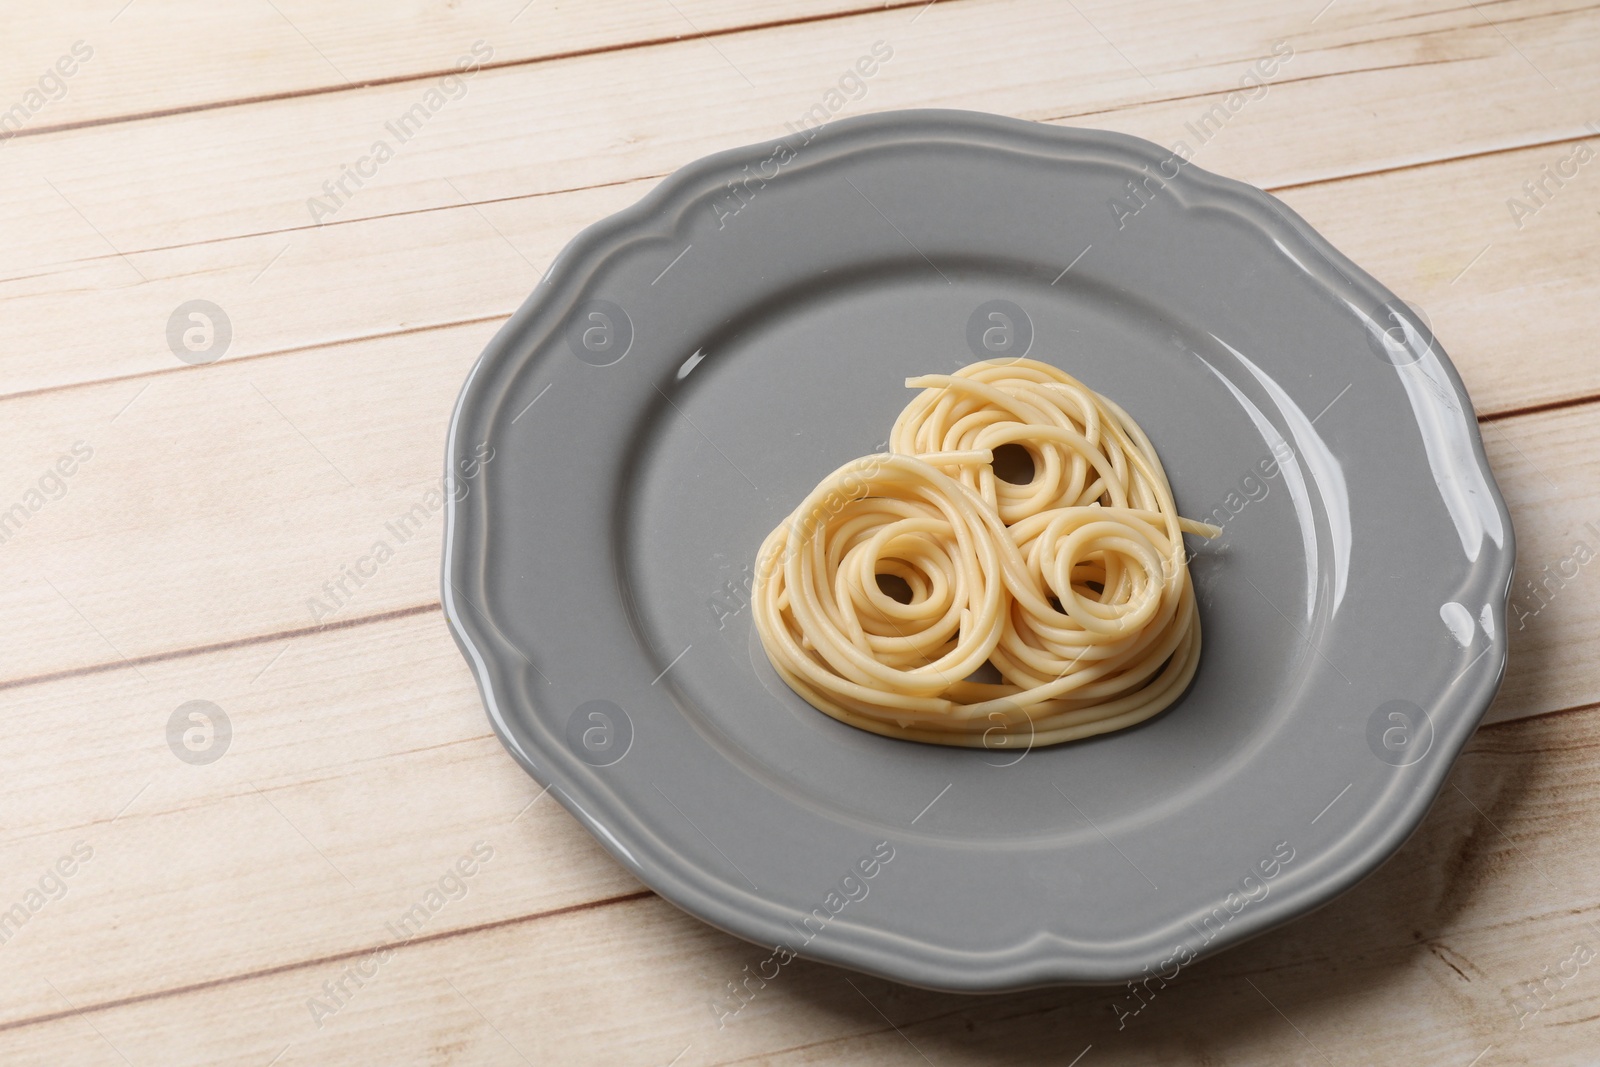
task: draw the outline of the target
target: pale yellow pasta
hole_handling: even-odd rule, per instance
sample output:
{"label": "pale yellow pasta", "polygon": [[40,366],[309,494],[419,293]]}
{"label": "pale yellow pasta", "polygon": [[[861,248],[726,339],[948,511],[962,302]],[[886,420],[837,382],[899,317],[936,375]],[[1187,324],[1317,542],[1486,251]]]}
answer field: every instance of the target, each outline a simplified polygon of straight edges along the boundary
{"label": "pale yellow pasta", "polygon": [[[770,662],[786,683],[815,707],[852,726],[889,736],[948,745],[1007,748],[1053,744],[1128,727],[1169,707],[1191,682],[1200,656],[1199,622],[1182,539],[1184,531],[1214,537],[1218,528],[1179,518],[1164,471],[1147,437],[1120,407],[1044,362],[1020,361],[975,363],[949,375],[927,375],[906,381],[921,391],[894,422],[888,452],[857,458],[830,474],[766,539],[758,556],[753,597],[755,625]],[[1033,465],[1032,481],[1016,485],[995,475],[994,451],[1010,444],[1026,450]],[[882,588],[898,579],[909,603]],[[972,678],[987,666],[999,682]]]}

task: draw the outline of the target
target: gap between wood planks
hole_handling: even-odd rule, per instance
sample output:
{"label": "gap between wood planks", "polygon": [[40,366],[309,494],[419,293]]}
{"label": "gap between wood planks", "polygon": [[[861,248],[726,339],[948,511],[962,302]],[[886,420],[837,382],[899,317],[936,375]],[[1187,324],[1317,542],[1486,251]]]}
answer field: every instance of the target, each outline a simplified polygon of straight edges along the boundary
{"label": "gap between wood planks", "polygon": [[[432,79],[455,73],[455,68],[442,68],[419,72],[384,76],[355,82],[339,83],[150,110],[25,128],[13,132],[7,140],[75,130],[121,124],[224,109]],[[898,0],[877,5],[820,14],[796,16],[685,34],[656,37],[481,64],[479,71],[505,69],[628,51],[750,32],[814,23],[929,5],[929,0]],[[942,0],[946,6],[961,0]]]}
{"label": "gap between wood planks", "polygon": [[[812,15],[802,15],[731,26],[686,35],[662,36],[483,64],[481,70],[510,69],[604,54],[615,53],[766,30],[867,16],[887,11],[932,7],[938,0],[888,0],[878,5]],[[431,70],[240,97],[26,128],[13,132],[12,139],[170,117],[174,116],[433,79],[452,72],[442,68]],[[1459,26],[1366,38],[1324,46],[1324,52],[1455,32],[1481,32],[1486,26],[1470,22]],[[1493,29],[1514,23],[1561,17],[1595,9],[1588,5],[1484,22]],[[1292,81],[1488,58],[1477,56],[1342,71],[1296,79]],[[1463,7],[1418,13],[1384,21],[1447,15],[1468,9]],[[1125,107],[1192,98],[1184,97],[1130,101]],[[1193,99],[1224,94],[1225,89],[1194,95]],[[942,0],[946,8],[962,0]],[[1082,115],[1106,113],[1099,110]]]}
{"label": "gap between wood planks", "polygon": [[[418,74],[396,75],[350,84],[332,85],[243,98],[49,126],[31,127],[15,132],[12,138],[197,112],[266,101],[341,92],[348,89],[387,85],[437,77],[439,70]],[[1573,142],[1582,139],[1581,133],[1569,136],[1530,141],[1479,151],[1277,185],[1265,190],[1274,193],[1327,183]],[[712,37],[865,16],[884,11],[933,6],[926,0],[903,0],[878,6],[778,19],[703,32],[697,37]],[[404,211],[337,220],[326,225],[337,225],[567,193],[660,179],[664,174],[632,177],[571,188],[434,206]],[[696,39],[681,35],[608,45],[487,64],[485,69],[529,66],[574,57],[646,48]],[[1155,104],[1221,96],[1221,89],[1214,91],[1130,100],[1116,107],[1065,113],[1034,120],[1046,123],[1112,113]],[[1494,57],[1468,56],[1336,71],[1280,80],[1278,85],[1398,69],[1456,63]],[[1455,32],[1475,32],[1484,28],[1474,23],[1442,29],[1370,38],[1324,46],[1323,52],[1410,38],[1435,36]],[[241,239],[289,233],[318,226],[308,225],[216,237],[173,245],[131,250],[122,257]],[[1595,8],[1581,7],[1544,12],[1502,20],[1490,26],[1571,15]],[[0,394],[1,400],[87,383],[72,383],[68,386],[50,387],[13,394]],[[111,256],[88,256],[77,262],[92,263]],[[1451,8],[1423,15],[1443,15],[1466,8]],[[125,380],[136,375],[101,380]],[[945,0],[946,6],[958,0]]]}
{"label": "gap between wood planks", "polygon": [[[160,662],[165,662],[329,632],[380,624],[442,610],[442,601],[432,600],[427,602],[310,626],[283,629],[221,641],[149,653],[130,658],[104,661],[0,681],[0,691],[117,671]],[[1507,722],[1520,722],[1600,707],[1600,702],[1554,709],[1501,722],[1482,725],[1480,729],[1503,725]],[[1600,402],[1600,393],[1577,400],[1537,406],[1534,411],[1538,413]],[[1499,421],[1501,417],[1479,419],[1480,424]]]}
{"label": "gap between wood planks", "polygon": [[[369,955],[377,946],[368,945],[311,958],[75,1007],[0,1023],[0,1033],[48,1023],[72,1016],[79,1016],[162,999],[186,995]],[[652,889],[645,888],[631,892],[437,932],[415,937],[403,946],[448,940],[601,908],[647,900],[659,896]],[[1600,701],[1523,718],[1482,725],[1480,731],[1516,726],[1554,716],[1585,712],[1600,708]],[[352,620],[350,624],[358,624],[367,620]]]}
{"label": "gap between wood planks", "polygon": [[[398,218],[551,197],[661,180],[674,172],[667,172],[614,179],[587,185],[440,204],[404,210],[356,216],[263,231],[251,231],[196,240],[83,257],[73,262],[80,264],[204,246]],[[1577,143],[1586,139],[1585,134],[1539,139],[1412,162],[1341,173],[1264,187],[1263,192],[1276,193],[1535,149]],[[1102,114],[1110,114],[1136,106],[1204,98],[1218,94],[1211,92],[1146,101],[1110,109],[1068,113],[1029,121],[1050,124]],[[0,394],[0,400],[42,392],[58,387],[46,387],[24,393]],[[0,283],[41,277],[45,274],[0,278]],[[1338,73],[1342,74],[1399,68],[1381,67]],[[1292,80],[1306,81],[1335,76],[1327,74]],[[1429,64],[1409,64],[1400,66],[1431,65],[1457,61],[1447,60]]]}
{"label": "gap between wood planks", "polygon": [[[285,234],[297,234],[303,230],[315,230],[405,217],[411,214],[429,214],[435,211],[459,211],[497,203],[509,203],[546,197],[555,197],[598,189],[612,189],[637,182],[660,181],[675,171],[658,174],[638,174],[632,178],[618,178],[583,186],[572,186],[565,189],[547,189],[504,197],[487,197],[482,200],[467,200],[463,203],[439,203],[421,208],[355,216],[323,222],[308,222],[299,226],[285,226],[270,230],[252,230],[243,234],[229,234],[170,245],[158,245],[90,256],[73,261],[82,264],[190,248]],[[1341,182],[1417,170],[1431,166],[1440,166],[1506,154],[1586,141],[1588,134],[1574,133],[1560,138],[1547,138],[1540,141],[1522,141],[1473,152],[1464,152],[1389,166],[1375,166],[1369,170],[1348,171],[1344,173],[1262,187],[1263,191],[1273,195],[1295,189],[1311,189],[1316,186],[1328,186]],[[1220,95],[1220,90],[1208,93],[1193,93],[1131,102],[1122,106],[1056,115],[1025,121],[1054,125],[1073,118],[1087,118],[1093,115],[1108,115],[1138,107],[1209,98]],[[1389,70],[1420,66],[1438,66],[1463,59],[1438,59],[1420,64],[1399,64],[1393,67],[1359,67],[1353,70],[1343,70],[1301,78],[1284,78],[1276,85],[1287,85],[1292,82],[1313,82],[1319,78],[1344,77],[1351,74],[1365,74],[1371,70]],[[19,394],[0,394],[0,400],[8,400],[12,397],[26,397],[60,387],[47,386]],[[0,278],[0,283],[17,282],[43,275],[19,275],[11,278]],[[98,381],[124,381],[119,378]],[[458,325],[458,323],[442,323],[442,325]]]}
{"label": "gap between wood planks", "polygon": [[[369,955],[380,946],[368,946],[202,981],[38,1015],[0,1024],[0,1032],[53,1022],[62,1019],[175,996],[185,995],[252,980]],[[624,903],[655,897],[654,890],[644,889],[624,894],[414,937],[403,943],[402,947],[448,939]]]}
{"label": "gap between wood planks", "polygon": [[129,668],[201,655],[407,618],[441,609],[441,601],[435,601],[308,626],[282,629],[261,634],[249,635],[218,642],[148,653],[135,657],[71,667],[30,676],[0,681],[0,691]]}
{"label": "gap between wood planks", "polygon": [[[108,661],[0,681],[0,691],[121,669],[127,666],[182,658],[249,645],[267,643],[320,632],[382,622],[439,609],[439,601],[431,602],[322,625],[291,629],[153,653],[127,660]],[[405,328],[331,341],[322,341],[240,356],[213,365],[181,366],[44,387],[0,395],[0,402],[117,382],[203,370],[208,366],[278,357],[309,351],[502,320],[512,312]],[[1543,147],[1576,142],[1583,138],[1562,138],[1508,146],[1425,161],[1271,187],[1269,193],[1333,183]],[[1492,424],[1515,418],[1559,411],[1600,402],[1600,391],[1536,403],[1476,415],[1479,424]],[[558,192],[575,192],[662,177],[658,175],[602,183]],[[544,192],[483,201],[487,203],[552,195]],[[464,205],[442,205],[420,211],[459,210]],[[1541,714],[1558,714],[1569,709],[1559,709]],[[345,221],[360,222],[386,215]]]}
{"label": "gap between wood planks", "polygon": [[[302,352],[503,320],[512,315],[513,309],[502,313],[377,332],[333,341],[319,341],[238,356],[211,365],[177,366],[4,393],[0,393],[0,403],[81,388],[188,372],[233,363],[283,356]],[[1272,194],[1471,160],[1583,141],[1582,135],[1512,144],[1489,149],[1266,187],[1262,191]],[[348,225],[415,214],[473,209],[479,206],[580,192],[663,179],[666,173],[614,180],[564,189],[514,195],[339,220],[325,225]],[[1546,401],[1478,415],[1480,423],[1583,405],[1600,398],[1600,393]],[[227,241],[250,239],[320,227],[308,225],[213,238],[181,244],[133,250],[125,255],[137,255]],[[120,253],[86,257],[76,262],[89,263],[124,255]]]}
{"label": "gap between wood planks", "polygon": [[[1272,85],[1277,86],[1369,73],[1457,63],[1494,58],[1490,55],[1479,55],[1360,68],[1353,68],[1297,77],[1274,78]],[[1210,90],[1167,97],[1154,97],[1112,107],[1050,116],[1035,121],[1054,123],[1067,119],[1118,113],[1132,108],[1205,99],[1225,94],[1227,90]],[[1277,188],[1295,188],[1293,184]]]}
{"label": "gap between wood planks", "polygon": [[[372,952],[370,946],[136,995],[0,1024],[1,1032],[52,1022],[73,1015],[102,1011],[197,992],[354,958]],[[245,105],[434,78],[443,70],[371,79],[350,85],[332,85],[41,127],[20,132],[19,137],[151,119]],[[131,663],[144,664],[294,638],[300,636],[367,625],[424,614],[440,608],[438,600],[328,624],[283,630],[137,657]],[[445,940],[613,905],[630,903],[655,897],[653,890],[643,890],[417,937],[415,943]],[[1304,181],[1268,188],[1272,193],[1511,152],[1569,143],[1582,138],[1572,137],[1532,142],[1419,162]],[[925,5],[927,0],[912,1],[809,16],[800,16],[709,31],[699,36],[712,37],[838,19]],[[371,340],[505,319],[507,313],[384,332],[337,341],[314,343],[236,357],[253,360]],[[515,67],[675,43],[683,37],[663,37],[488,64],[483,69]],[[1479,417],[1480,424],[1588,405],[1600,400],[1599,393],[1491,412]],[[0,690],[124,668],[131,662],[119,660],[0,682]],[[80,387],[173,373],[194,368],[180,367],[48,387],[0,396],[1,401]],[[418,211],[453,210],[479,203],[491,203],[659,179],[665,175],[648,175],[573,189],[492,199],[465,205],[440,205]],[[1479,729],[1497,729],[1551,716],[1579,713],[1596,709],[1600,702],[1549,711],[1522,719],[1486,724]],[[1502,21],[1508,22],[1557,16],[1568,12],[1551,12]],[[1105,112],[1084,112],[1045,119],[1050,122]],[[1376,41],[1434,35],[1428,33],[1380,37]],[[1336,72],[1340,75],[1396,68],[1380,67]],[[1141,99],[1116,110],[1164,101]],[[1178,100],[1219,95],[1215,92],[1168,99]],[[388,215],[340,221],[362,222]],[[1329,48],[1347,47],[1374,42],[1364,41]],[[1440,63],[1465,61],[1457,59],[1434,61]],[[1433,64],[1402,64],[1397,66],[1420,66]],[[236,239],[227,236],[213,241]]]}

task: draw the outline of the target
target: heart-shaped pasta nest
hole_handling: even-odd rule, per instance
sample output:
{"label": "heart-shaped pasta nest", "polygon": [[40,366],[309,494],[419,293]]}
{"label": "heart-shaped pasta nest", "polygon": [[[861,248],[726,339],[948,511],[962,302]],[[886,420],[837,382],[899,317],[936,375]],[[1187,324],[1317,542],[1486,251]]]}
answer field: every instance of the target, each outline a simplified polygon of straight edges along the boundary
{"label": "heart-shaped pasta nest", "polygon": [[[1219,528],[1179,518],[1162,465],[1145,434],[1120,407],[1058,369],[1034,360],[974,363],[952,374],[908,378],[907,386],[922,390],[898,416],[889,440],[890,451],[854,459],[827,476],[767,538],[758,556],[753,597],[755,624],[768,657],[787,684],[819,710],[853,726],[888,736],[948,745],[999,748],[1049,745],[1119,729],[1149,718],[1171,705],[1187,687],[1199,663],[1200,628],[1182,534],[1217,535]],[[1007,481],[995,473],[996,451],[1023,449],[1033,474],[1026,482]]]}

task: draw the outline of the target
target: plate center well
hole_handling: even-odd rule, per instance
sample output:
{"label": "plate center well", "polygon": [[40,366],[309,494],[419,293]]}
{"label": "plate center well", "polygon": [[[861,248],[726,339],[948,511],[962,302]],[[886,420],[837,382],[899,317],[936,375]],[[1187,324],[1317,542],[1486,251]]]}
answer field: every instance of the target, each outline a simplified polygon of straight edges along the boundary
{"label": "plate center well", "polygon": [[[683,716],[717,752],[752,776],[828,816],[867,828],[983,843],[1049,840],[1089,831],[1061,794],[1086,807],[1102,830],[1122,819],[1161,819],[1198,795],[1288,715],[1310,651],[1285,618],[1306,618],[1306,562],[1298,516],[1283,478],[1261,473],[1271,449],[1232,393],[1201,360],[1224,367],[1226,358],[1134,296],[1073,278],[1054,286],[1025,270],[942,269],[912,259],[790,290],[708,336],[658,388],[671,397],[640,430],[638,465],[620,487],[613,534],[644,654],[671,670],[662,677]],[[993,354],[1026,356],[1059,366],[1126,408],[1148,433],[1162,458],[1182,515],[1227,514],[1224,537],[1202,546],[1191,566],[1202,614],[1203,660],[1189,692],[1176,706],[1137,728],[1035,751],[957,749],[886,739],[840,724],[811,707],[776,677],[754,637],[748,592],[758,545],[823,476],[851,458],[884,449],[894,417],[911,398],[907,376],[950,370]]]}

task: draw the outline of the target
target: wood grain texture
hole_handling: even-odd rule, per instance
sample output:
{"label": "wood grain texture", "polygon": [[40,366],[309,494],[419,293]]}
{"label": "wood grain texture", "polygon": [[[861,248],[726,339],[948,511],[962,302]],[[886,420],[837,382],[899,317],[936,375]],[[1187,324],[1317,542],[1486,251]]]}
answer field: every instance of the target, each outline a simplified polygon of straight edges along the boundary
{"label": "wood grain texture", "polygon": [[[1600,69],[1569,43],[1594,33],[1587,15],[1551,9],[1516,24],[1522,48],[1570,89],[1550,90],[1470,6],[1399,27],[1313,25],[1264,2],[1224,20],[1196,9],[1155,40],[1150,86],[1070,10],[1042,0],[936,4],[917,20],[898,10],[731,35],[719,47],[762,75],[754,90],[702,43],[690,41],[481,72],[404,144],[388,129],[427,89],[403,83],[54,134],[9,143],[0,191],[17,213],[0,247],[0,326],[9,342],[0,357],[8,392],[172,367],[163,337],[167,313],[185,300],[203,296],[231,310],[239,355],[510,311],[566,236],[677,167],[716,149],[777,136],[815,104],[876,39],[892,43],[894,56],[839,115],[913,106],[957,106],[1128,131],[1168,144],[1190,139],[1197,163],[1269,189],[1586,136],[1584,101],[1600,89]],[[1453,279],[1507,222],[1505,203],[1545,162],[1538,153],[1491,172],[1450,219],[1451,246],[1438,245],[1441,171],[1416,184],[1405,225],[1414,236],[1417,273]],[[1297,49],[1262,97],[1248,102],[1201,146],[1191,132],[1277,39]],[[384,140],[395,154],[329,215],[307,206]],[[1495,249],[1449,290],[1453,299],[1479,285],[1524,286],[1517,260]],[[1531,223],[1549,231],[1590,215],[1596,183],[1576,181]],[[1371,215],[1370,242],[1396,241],[1368,191],[1360,211],[1338,210],[1350,226]],[[405,304],[366,306],[392,271],[410,272]],[[593,85],[669,85],[620,109]],[[1559,373],[1543,372],[1521,392],[1541,400],[1571,394]],[[444,250],[443,257],[381,262],[396,243]],[[567,201],[562,192],[630,182],[638,187]],[[1473,117],[1465,130],[1441,119],[1458,106]],[[90,327],[63,334],[60,315]]]}
{"label": "wood grain texture", "polygon": [[[1589,1064],[1600,1028],[1600,963],[1556,981],[1579,945],[1600,951],[1600,875],[1591,847],[1600,782],[1600,588],[1588,558],[1600,548],[1600,364],[1590,353],[1600,290],[1600,162],[1569,162],[1600,143],[1600,15],[1575,0],[1280,5],[944,0],[930,6],[816,1],[626,0],[604,5],[457,0],[375,9],[350,4],[106,2],[14,11],[0,53],[0,117],[79,39],[95,53],[0,149],[0,512],[68,457],[74,473],[0,545],[0,703],[8,730],[0,780],[0,911],[36,892],[45,903],[0,943],[0,1059],[7,1063],[1063,1064]],[[1499,698],[1422,829],[1392,861],[1338,902],[1273,934],[1185,971],[1134,1016],[1125,990],[1057,990],[987,998],[940,996],[797,961],[723,1026],[712,1006],[763,952],[702,925],[640,887],[500,750],[438,609],[438,483],[449,405],[471,361],[568,239],[703,153],[780,135],[877,39],[895,54],[839,114],[951,105],[1187,143],[1199,165],[1267,187],[1428,317],[1468,383],[1519,538],[1509,671]],[[197,296],[223,305],[235,331],[225,360],[189,368],[166,348],[167,315]],[[234,737],[216,764],[188,765],[168,748],[169,719],[191,699],[224,708]],[[480,38],[495,54],[402,143],[390,130]],[[394,556],[329,617],[310,603],[379,538]],[[380,138],[396,155],[332,211],[315,217],[309,204]],[[1276,46],[1293,52],[1264,92],[1229,103],[1246,70]],[[389,524],[420,506],[428,521],[402,541]],[[408,912],[417,936],[375,962]]]}
{"label": "wood grain texture", "polygon": [[[356,951],[393,936],[385,931],[481,841],[493,856],[422,925],[422,936],[506,921],[637,892],[640,887],[511,761],[488,731],[471,677],[435,609],[378,624],[145,665],[131,678],[122,673],[68,679],[19,691],[8,702],[8,722],[18,750],[2,788],[8,831],[0,856],[17,896],[78,841],[94,852],[66,888],[0,946],[0,1026],[58,1009],[46,979],[83,971],[72,1000],[94,1002],[205,984]],[[229,719],[233,739],[217,763],[195,766],[176,761],[167,743],[171,711],[196,698],[213,702]],[[154,945],[171,946],[150,967]]]}
{"label": "wood grain texture", "polygon": [[[489,47],[488,65],[507,66],[692,38],[714,54],[716,37],[744,28],[773,26],[898,5],[842,0],[629,0],[598,5],[554,4],[543,0],[433,0],[391,5],[280,0],[231,7],[190,0],[152,4],[141,0],[102,0],[74,5],[29,5],[7,15],[11,32],[0,46],[0,98],[8,107],[38,91],[38,102],[28,101],[26,121],[3,130],[31,136],[55,130],[227,106],[276,97],[299,96],[444,75],[479,42]],[[84,60],[56,66],[63,55],[76,59]]]}
{"label": "wood grain texture", "polygon": [[[1593,753],[1600,744],[1600,713],[1590,711],[1488,728],[1475,739],[1418,834],[1380,871],[1334,904],[1258,940],[1181,972],[1130,1017],[1128,990],[1066,989],[987,997],[933,994],[801,961],[790,964],[731,1018],[712,1009],[763,951],[707,928],[651,895],[401,946],[380,965],[360,953],[221,982],[160,998],[95,1009],[90,975],[52,976],[60,994],[31,979],[58,1005],[48,1017],[0,1032],[20,1056],[74,1053],[85,1063],[118,1062],[112,1048],[133,1062],[246,1064],[343,1062],[660,1063],[726,1064],[943,1063],[1065,1064],[1088,1045],[1097,1061],[1128,1064],[1466,1063],[1489,1046],[1498,1064],[1589,1063],[1600,996],[1593,963],[1532,1001],[1527,985],[1560,970],[1577,945],[1600,946],[1596,859],[1580,842],[1592,835],[1600,789]],[[482,868],[472,892],[501,898],[511,877],[497,858]],[[1309,854],[1318,844],[1310,825],[1295,847]],[[314,1008],[334,1004],[325,982],[345,1001],[331,1015]],[[359,988],[344,972],[355,963],[367,974]],[[204,1025],[176,1027],[177,1017],[206,1020]]]}
{"label": "wood grain texture", "polygon": [[[0,434],[20,478],[36,479],[80,440],[95,451],[65,483],[67,488],[0,546],[7,569],[0,581],[0,610],[32,622],[10,642],[0,666],[0,688],[83,670],[120,669],[224,642],[258,640],[437,603],[441,541],[439,485],[450,400],[496,324],[492,321],[308,349],[138,380],[109,382],[4,401],[9,416]],[[1519,572],[1547,583],[1546,564],[1559,572],[1579,541],[1600,550],[1600,483],[1591,457],[1600,446],[1599,404],[1489,422],[1482,431],[1518,531]],[[1568,565],[1540,597],[1520,586],[1508,680],[1490,718],[1527,716],[1600,700],[1600,677],[1582,653],[1600,621],[1600,580],[1595,567]],[[357,587],[343,576],[381,540],[393,555]],[[343,594],[330,594],[324,585],[342,581]],[[396,522],[409,513],[421,529]]]}

